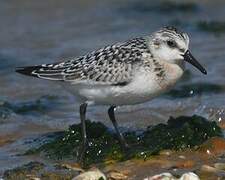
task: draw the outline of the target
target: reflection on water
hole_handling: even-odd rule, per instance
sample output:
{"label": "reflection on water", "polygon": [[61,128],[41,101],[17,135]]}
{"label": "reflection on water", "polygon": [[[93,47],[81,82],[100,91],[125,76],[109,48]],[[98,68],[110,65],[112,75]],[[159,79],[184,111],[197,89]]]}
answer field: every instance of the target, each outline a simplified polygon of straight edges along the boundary
{"label": "reflection on water", "polygon": [[[179,83],[176,89],[181,91],[183,87],[187,87],[183,98],[163,96],[145,104],[123,107],[118,109],[118,116],[121,125],[132,129],[144,127],[148,124],[155,124],[166,121],[169,116],[200,114],[213,120],[220,120],[225,118],[224,111],[225,105],[224,101],[225,97],[224,89],[225,79],[224,63],[225,51],[224,17],[225,13],[224,1],[220,0],[212,2],[208,0],[203,2],[197,1],[184,1],[176,3],[172,1],[139,1],[135,0],[122,2],[117,0],[109,1],[74,1],[70,0],[62,1],[49,0],[42,2],[32,0],[28,1],[23,0],[19,1],[0,1],[0,20],[1,24],[0,37],[0,120],[0,138],[11,135],[15,143],[0,148],[0,173],[22,157],[11,156],[24,150],[23,139],[42,133],[64,129],[71,124],[79,121],[77,109],[79,105],[73,97],[60,86],[54,83],[22,76],[14,72],[15,67],[59,61],[62,57],[78,56],[105,45],[150,33],[165,25],[174,24],[188,32],[191,37],[191,48],[193,53],[209,72],[205,77],[188,64],[186,68],[190,69],[190,77]],[[106,107],[90,107],[88,113],[90,119],[104,122],[107,126],[111,126],[106,115]],[[206,88],[212,89],[211,93],[197,86],[200,81],[201,84],[214,85]],[[43,99],[43,97],[58,97],[55,99]],[[217,91],[215,87],[223,88]],[[188,94],[193,92],[195,96]],[[25,109],[25,113],[20,112]]]}

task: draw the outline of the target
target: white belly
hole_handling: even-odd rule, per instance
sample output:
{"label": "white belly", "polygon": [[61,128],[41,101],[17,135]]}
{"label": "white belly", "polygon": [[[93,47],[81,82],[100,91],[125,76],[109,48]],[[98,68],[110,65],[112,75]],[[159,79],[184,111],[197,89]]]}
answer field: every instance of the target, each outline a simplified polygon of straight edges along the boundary
{"label": "white belly", "polygon": [[165,82],[159,82],[157,79],[155,74],[144,71],[139,71],[135,76],[131,83],[125,86],[121,86],[99,85],[93,85],[86,83],[82,85],[75,84],[70,88],[73,93],[74,94],[82,99],[82,101],[86,101],[91,102],[95,104],[110,105],[126,105],[142,103],[150,100],[166,91],[174,85],[176,81],[180,78],[181,75],[172,80],[170,79],[166,79]]}
{"label": "white belly", "polygon": [[126,86],[101,86],[97,87],[81,88],[79,92],[79,95],[84,97],[89,101],[96,103],[94,104],[115,105],[126,105],[133,104],[142,103],[151,99],[159,93],[160,88],[154,81],[146,83],[147,81],[148,80],[144,77],[140,77],[136,80],[135,80]]}

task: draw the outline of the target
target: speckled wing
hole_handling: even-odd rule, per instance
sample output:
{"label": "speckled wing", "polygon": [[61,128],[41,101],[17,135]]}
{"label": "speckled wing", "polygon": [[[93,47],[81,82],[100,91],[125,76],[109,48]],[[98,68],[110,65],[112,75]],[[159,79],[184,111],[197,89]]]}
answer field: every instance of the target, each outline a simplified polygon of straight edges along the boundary
{"label": "speckled wing", "polygon": [[147,52],[148,50],[145,39],[143,38],[136,38],[123,43],[117,44],[105,47],[96,51],[94,51],[84,56],[78,58],[74,58],[61,63],[50,64],[46,64],[38,66],[24,67],[17,69],[17,72],[27,75],[33,76],[45,79],[54,80],[69,81],[74,83],[79,82],[86,81],[86,80],[101,84],[107,84],[120,85],[129,83],[132,79],[132,74],[134,66],[142,61],[142,56],[143,52]]}

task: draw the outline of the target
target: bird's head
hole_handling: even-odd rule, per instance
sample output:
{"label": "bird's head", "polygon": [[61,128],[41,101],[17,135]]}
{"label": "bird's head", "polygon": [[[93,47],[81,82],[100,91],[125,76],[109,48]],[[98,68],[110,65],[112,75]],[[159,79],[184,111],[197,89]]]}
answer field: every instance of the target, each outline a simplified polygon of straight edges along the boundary
{"label": "bird's head", "polygon": [[166,27],[156,32],[151,36],[150,47],[151,52],[154,57],[174,64],[183,65],[185,61],[188,62],[194,66],[202,72],[202,73],[207,74],[206,70],[202,67],[202,66],[192,55],[189,50],[189,38],[187,34],[187,33],[182,32],[173,27]]}

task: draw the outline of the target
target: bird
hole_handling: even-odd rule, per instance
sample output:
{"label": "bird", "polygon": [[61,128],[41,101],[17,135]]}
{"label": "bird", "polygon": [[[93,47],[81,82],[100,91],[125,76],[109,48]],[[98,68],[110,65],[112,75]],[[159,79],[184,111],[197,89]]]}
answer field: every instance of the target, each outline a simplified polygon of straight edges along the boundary
{"label": "bird", "polygon": [[82,140],[79,159],[82,161],[87,148],[86,119],[86,112],[88,105],[105,105],[109,106],[108,112],[109,118],[112,122],[122,149],[126,149],[130,147],[126,142],[123,134],[119,131],[118,124],[115,117],[115,110],[117,106],[132,105],[143,103],[149,101],[171,89],[182,76],[185,70],[185,63],[187,62],[193,65],[204,74],[208,74],[206,70],[194,57],[189,50],[189,38],[188,34],[172,26],[167,26],[160,29],[145,36],[133,38],[123,42],[112,44],[78,57],[72,57],[61,62],[38,65],[33,66],[17,67],[16,72],[26,75],[48,80],[60,82],[76,96],[80,103],[80,113]]}

